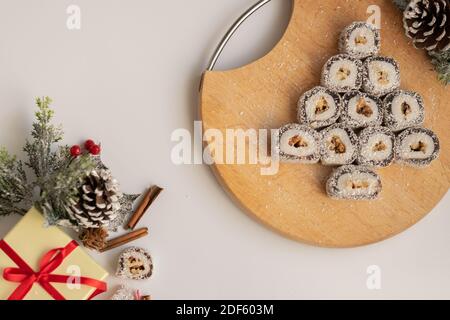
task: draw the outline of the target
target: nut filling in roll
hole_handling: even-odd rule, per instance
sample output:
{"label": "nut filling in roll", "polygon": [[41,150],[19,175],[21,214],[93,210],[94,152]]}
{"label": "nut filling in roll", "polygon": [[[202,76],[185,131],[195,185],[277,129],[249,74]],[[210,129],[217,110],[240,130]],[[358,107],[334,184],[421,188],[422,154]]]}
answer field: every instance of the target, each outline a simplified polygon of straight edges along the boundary
{"label": "nut filling in roll", "polygon": [[309,125],[313,128],[319,128],[328,126],[335,123],[340,116],[341,112],[341,99],[339,94],[323,87],[316,87],[301,96],[298,103],[298,108],[297,110],[299,123]]}
{"label": "nut filling in roll", "polygon": [[440,143],[438,138],[434,132],[428,129],[418,127],[414,127],[405,130],[398,135],[396,139],[396,162],[403,163],[411,166],[420,167],[424,167],[430,165],[432,161],[438,158],[440,151]]}
{"label": "nut filling in roll", "polygon": [[338,169],[334,170],[327,182],[326,189],[329,196],[334,199],[351,200],[374,200],[378,198],[382,190],[382,183],[380,177],[376,172],[365,166],[359,166],[349,165],[347,166],[339,167]]}
{"label": "nut filling in roll", "polygon": [[356,58],[362,59],[370,56],[377,55],[380,49],[381,43],[381,39],[380,32],[377,28],[372,25],[365,22],[354,22],[349,26],[344,29],[341,35],[339,43],[340,51],[344,53],[348,54]]}
{"label": "nut filling in roll", "polygon": [[279,132],[275,147],[282,162],[288,162],[310,164],[319,162],[320,158],[320,134],[311,128],[305,125],[293,124],[288,124],[281,128]]}
{"label": "nut filling in roll", "polygon": [[358,152],[358,138],[352,129],[342,124],[337,124],[325,129],[321,133],[322,137],[321,146],[321,156],[322,164],[327,165],[344,165],[353,163],[356,160]]}
{"label": "nut filling in roll", "polygon": [[345,94],[343,99],[342,122],[353,128],[361,128],[371,126],[376,126],[381,125],[383,120],[382,109],[382,102],[377,97],[357,91],[352,91],[346,94]]}
{"label": "nut filling in roll", "polygon": [[361,89],[363,74],[361,61],[345,54],[342,54],[331,57],[324,66],[322,72],[322,78],[321,82],[324,87],[339,92],[346,92],[350,90],[356,90]]}
{"label": "nut filling in roll", "polygon": [[364,82],[363,87],[365,92],[369,93],[376,96],[383,96],[392,92],[393,91],[398,89],[400,85],[400,73],[398,64],[394,59],[386,57],[376,56],[378,57],[371,57],[366,59],[364,63]]}
{"label": "nut filling in roll", "polygon": [[387,127],[394,131],[400,131],[410,127],[423,125],[425,116],[424,105],[423,98],[418,93],[399,90],[387,95],[384,101],[384,122]]}
{"label": "nut filling in roll", "polygon": [[393,132],[384,127],[370,127],[361,131],[359,135],[359,152],[357,160],[358,164],[374,167],[387,167],[393,163],[395,155],[395,136]]}

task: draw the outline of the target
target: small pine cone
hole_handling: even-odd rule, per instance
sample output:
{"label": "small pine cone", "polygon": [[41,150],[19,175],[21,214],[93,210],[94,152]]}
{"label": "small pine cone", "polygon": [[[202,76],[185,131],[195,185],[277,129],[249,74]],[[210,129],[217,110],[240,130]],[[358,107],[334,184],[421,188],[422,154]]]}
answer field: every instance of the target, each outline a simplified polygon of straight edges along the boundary
{"label": "small pine cone", "polygon": [[412,0],[409,4],[404,12],[404,19],[403,19],[406,35],[413,40],[415,47],[437,52],[445,51],[450,49],[450,0]]}
{"label": "small pine cone", "polygon": [[99,251],[105,247],[107,241],[108,233],[107,229],[103,228],[93,228],[89,229],[83,229],[80,234],[80,239],[85,247],[91,249]]}
{"label": "small pine cone", "polygon": [[78,191],[78,200],[71,203],[67,208],[68,213],[78,226],[85,229],[106,227],[117,217],[117,213],[120,208],[120,202],[121,194],[119,190],[118,183],[112,176],[109,170],[102,169],[100,170],[94,170],[87,175]]}

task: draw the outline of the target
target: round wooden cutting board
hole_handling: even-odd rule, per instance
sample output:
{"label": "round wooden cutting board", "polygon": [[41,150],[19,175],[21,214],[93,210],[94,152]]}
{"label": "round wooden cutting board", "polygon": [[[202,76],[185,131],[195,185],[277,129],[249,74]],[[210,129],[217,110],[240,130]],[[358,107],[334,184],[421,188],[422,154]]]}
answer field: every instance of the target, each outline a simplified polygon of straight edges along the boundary
{"label": "round wooden cutting board", "polygon": [[392,56],[399,62],[402,76],[402,88],[419,92],[424,97],[426,105],[426,127],[433,129],[441,140],[441,157],[428,168],[418,169],[396,165],[379,170],[383,183],[383,192],[380,200],[369,202],[340,201],[328,199],[325,192],[325,182],[332,169],[317,165],[281,164],[278,174],[271,176],[260,175],[261,165],[214,165],[214,171],[225,188],[246,211],[266,225],[288,237],[310,244],[328,247],[352,247],[374,243],[398,234],[416,223],[431,211],[448,191],[450,183],[450,113],[447,105],[450,100],[450,91],[438,82],[429,60],[423,51],[415,50],[404,35],[401,14],[389,0],[352,1],[346,0],[294,0],[293,13],[290,24],[283,38],[269,54],[252,64],[233,70],[221,72],[205,72],[201,95],[201,113],[204,129],[220,129],[225,135],[225,129],[274,129],[296,120],[296,103],[302,93],[320,83],[321,68],[329,57],[338,53],[337,42],[340,31],[352,22],[368,19],[367,9],[371,4],[381,7],[382,55]]}

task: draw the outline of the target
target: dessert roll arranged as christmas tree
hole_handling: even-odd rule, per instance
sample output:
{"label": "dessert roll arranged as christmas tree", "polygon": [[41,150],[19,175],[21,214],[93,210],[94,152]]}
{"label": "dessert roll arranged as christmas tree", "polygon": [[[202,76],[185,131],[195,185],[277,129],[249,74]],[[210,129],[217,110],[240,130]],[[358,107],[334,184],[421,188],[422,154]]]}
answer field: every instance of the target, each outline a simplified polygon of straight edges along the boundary
{"label": "dessert roll arranged as christmas tree", "polygon": [[417,167],[424,167],[430,165],[432,161],[438,157],[440,152],[440,143],[438,138],[433,131],[420,127],[414,127],[405,130],[398,135],[396,139],[396,160],[397,162]]}
{"label": "dessert roll arranged as christmas tree", "polygon": [[324,66],[322,72],[322,77],[321,82],[323,86],[340,93],[349,91],[350,90],[357,90],[361,88],[363,78],[362,67],[362,63],[361,61],[346,54],[341,54],[331,57]]}
{"label": "dessert roll arranged as christmas tree", "polygon": [[325,129],[321,133],[321,162],[325,165],[344,165],[353,163],[356,159],[358,154],[358,138],[352,129],[343,124],[336,124]]}
{"label": "dessert roll arranged as christmas tree", "polygon": [[320,86],[312,89],[303,94],[299,100],[297,111],[299,123],[308,125],[315,129],[325,127],[335,123],[341,115],[341,99],[338,93]]}
{"label": "dessert roll arranged as christmas tree", "polygon": [[382,183],[380,177],[376,172],[365,166],[346,165],[335,169],[327,182],[326,187],[327,194],[332,198],[336,199],[351,200],[374,200],[378,198],[382,190]]}
{"label": "dessert roll arranged as christmas tree", "polygon": [[[342,31],[339,41],[340,54],[332,57],[327,61],[322,70],[321,85],[306,92],[300,97],[297,107],[297,117],[299,124],[289,124],[280,129],[277,141],[274,145],[281,161],[300,163],[315,163],[319,161],[326,166],[342,166],[334,171],[327,184],[327,192],[333,199],[373,200],[377,198],[382,189],[380,177],[371,169],[387,167],[395,161],[418,167],[426,166],[438,157],[440,148],[437,136],[430,130],[422,128],[425,116],[423,99],[419,94],[399,89],[401,80],[398,63],[392,58],[378,56],[381,46],[380,31],[375,27],[364,22],[354,22]],[[315,130],[321,130],[319,134]]]}
{"label": "dessert roll arranged as christmas tree", "polygon": [[418,93],[400,90],[387,95],[383,102],[384,110],[384,125],[394,131],[400,131],[410,127],[423,125],[425,116],[424,105],[423,98]]}
{"label": "dessert roll arranged as christmas tree", "polygon": [[279,131],[275,147],[275,151],[279,155],[281,162],[287,162],[311,164],[319,162],[320,158],[320,134],[309,126],[296,124],[289,124],[282,127]]}
{"label": "dessert roll arranged as christmas tree", "polygon": [[381,125],[383,120],[382,103],[377,97],[358,91],[352,91],[344,95],[343,100],[343,107],[341,119],[343,123],[352,128],[361,128],[371,126],[376,126]]}
{"label": "dessert roll arranged as christmas tree", "polygon": [[365,60],[363,70],[364,74],[363,79],[363,88],[365,92],[377,96],[383,96],[392,92],[400,87],[400,73],[398,63],[394,59],[386,57],[377,56],[373,57],[370,57]]}
{"label": "dessert roll arranged as christmas tree", "polygon": [[393,163],[395,156],[395,134],[387,128],[383,127],[368,127],[360,132],[359,137],[359,151],[357,160],[358,164],[374,167],[387,167]]}
{"label": "dessert roll arranged as christmas tree", "polygon": [[380,49],[381,43],[380,31],[372,25],[365,22],[354,22],[343,30],[340,37],[339,46],[341,52],[352,56],[359,59],[362,59],[370,56],[377,55]]}

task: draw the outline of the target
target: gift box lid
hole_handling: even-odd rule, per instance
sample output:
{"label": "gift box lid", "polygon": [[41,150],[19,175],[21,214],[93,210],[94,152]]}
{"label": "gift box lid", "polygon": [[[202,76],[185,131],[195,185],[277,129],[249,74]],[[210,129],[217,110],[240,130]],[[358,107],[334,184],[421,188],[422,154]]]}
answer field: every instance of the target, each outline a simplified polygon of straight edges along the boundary
{"label": "gift box lid", "polygon": [[[44,227],[45,222],[42,215],[36,208],[32,208],[16,225],[7,235],[3,240],[34,270],[38,270],[39,262],[43,255],[52,249],[64,247],[73,240],[58,227]],[[65,258],[63,262],[52,274],[74,276],[81,276],[103,281],[107,278],[108,273],[99,265],[83,250],[78,246],[72,253]],[[52,286],[68,300],[86,300],[94,293],[95,288],[74,283],[65,284],[52,283]],[[38,284],[34,284],[29,293],[25,296],[24,300],[52,300],[53,298]],[[6,281],[0,273],[0,300],[7,299],[10,295],[17,287],[18,283]],[[16,264],[0,249],[0,270],[2,274],[5,268],[16,267]]]}

